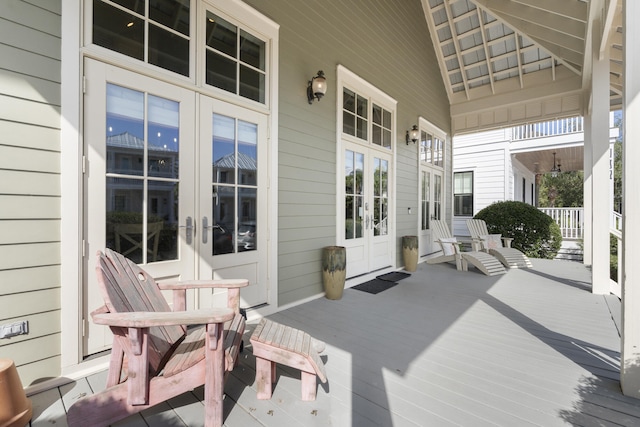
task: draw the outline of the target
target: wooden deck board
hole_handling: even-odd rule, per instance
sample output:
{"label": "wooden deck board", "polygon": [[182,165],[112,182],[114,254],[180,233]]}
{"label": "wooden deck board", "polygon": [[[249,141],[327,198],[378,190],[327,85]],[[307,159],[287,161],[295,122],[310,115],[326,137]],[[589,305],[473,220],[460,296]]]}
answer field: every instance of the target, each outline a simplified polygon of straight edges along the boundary
{"label": "wooden deck board", "polygon": [[[590,294],[590,274],[583,265],[564,261],[533,260],[534,269],[517,269],[493,278],[473,272],[461,272],[444,265],[420,264],[417,271],[393,288],[376,295],[348,289],[341,300],[318,299],[269,316],[272,320],[304,331],[328,344],[322,356],[327,373],[328,385],[319,384],[316,401],[300,401],[300,371],[277,365],[277,380],[271,401],[259,401],[256,397],[254,359],[248,339],[258,321],[249,323],[245,335],[245,350],[225,385],[225,426],[412,426],[435,425],[489,426],[640,425],[640,401],[621,395],[619,381],[619,300]],[[65,386],[33,396],[35,425],[65,425],[64,410],[79,395],[105,387],[106,371]],[[201,425],[203,420],[202,387],[118,424],[123,426],[154,425]]]}

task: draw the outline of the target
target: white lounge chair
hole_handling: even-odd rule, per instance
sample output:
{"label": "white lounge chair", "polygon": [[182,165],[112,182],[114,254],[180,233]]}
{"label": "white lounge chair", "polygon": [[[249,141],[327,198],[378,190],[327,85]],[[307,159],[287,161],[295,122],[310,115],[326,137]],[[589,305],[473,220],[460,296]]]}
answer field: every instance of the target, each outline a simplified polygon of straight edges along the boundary
{"label": "white lounge chair", "polygon": [[459,247],[460,243],[451,234],[448,226],[446,222],[441,220],[431,220],[431,229],[434,234],[434,240],[438,242],[442,250],[443,254],[439,256],[428,259],[427,263],[432,264],[455,261],[458,270],[467,271],[470,263],[486,275],[490,276],[507,273],[502,264],[493,256],[485,252],[480,251],[462,252]]}
{"label": "white lounge chair", "polygon": [[517,249],[511,247],[511,242],[513,238],[500,236],[496,234],[492,235],[488,232],[487,226],[485,221],[480,219],[468,219],[467,226],[473,240],[473,249],[477,251],[484,251],[495,256],[507,267],[512,268],[532,268],[532,263],[524,253]]}

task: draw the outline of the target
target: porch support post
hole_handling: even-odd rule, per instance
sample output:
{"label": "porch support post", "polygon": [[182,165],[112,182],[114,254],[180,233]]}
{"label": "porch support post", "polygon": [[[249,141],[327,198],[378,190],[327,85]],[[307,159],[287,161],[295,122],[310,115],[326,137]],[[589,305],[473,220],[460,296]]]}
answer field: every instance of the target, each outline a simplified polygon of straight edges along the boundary
{"label": "porch support post", "polygon": [[640,35],[640,26],[636,25],[640,17],[640,3],[636,0],[625,0],[623,4],[623,50],[624,82],[623,89],[624,125],[623,160],[623,198],[622,219],[623,223],[622,264],[622,334],[621,379],[622,390],[625,395],[640,398],[640,266],[637,262],[640,258],[640,223],[637,219],[640,215],[640,173],[634,169],[634,162],[640,159],[640,122],[640,61],[640,43],[636,43]]}
{"label": "porch support post", "polygon": [[[592,216],[593,209],[592,190],[592,185],[593,181],[592,172],[592,147],[593,141],[590,111],[588,111],[584,116],[584,150],[583,169],[584,173],[583,178],[584,179],[583,186],[584,224],[583,231],[583,263],[588,266],[592,266],[592,223],[593,225]],[[591,110],[589,105],[586,109]]]}
{"label": "porch support post", "polygon": [[[610,264],[609,235],[610,213],[608,209],[611,197],[609,185],[609,98],[610,72],[608,49],[601,53],[600,48],[604,27],[604,13],[599,15],[594,21],[592,39],[592,59],[591,109],[590,113],[591,123],[592,177],[591,183],[592,198],[592,292],[596,294],[610,294],[610,277],[609,268]],[[591,2],[592,8],[596,3],[603,7],[605,2]]]}

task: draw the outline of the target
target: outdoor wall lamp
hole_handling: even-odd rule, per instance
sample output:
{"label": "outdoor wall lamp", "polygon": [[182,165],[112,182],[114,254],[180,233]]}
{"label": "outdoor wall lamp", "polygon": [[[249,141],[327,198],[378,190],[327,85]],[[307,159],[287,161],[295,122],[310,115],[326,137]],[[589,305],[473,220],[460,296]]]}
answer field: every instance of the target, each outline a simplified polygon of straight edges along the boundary
{"label": "outdoor wall lamp", "polygon": [[314,97],[319,101],[323,97],[326,92],[327,88],[326,83],[326,79],[322,70],[320,70],[308,83],[307,91],[307,95],[309,104],[312,104]]}
{"label": "outdoor wall lamp", "polygon": [[406,144],[409,145],[409,141],[411,141],[415,144],[418,141],[419,137],[419,130],[417,126],[418,125],[413,125],[412,129],[411,130],[407,130],[406,133],[405,140],[406,138]]}
{"label": "outdoor wall lamp", "polygon": [[556,177],[560,172],[561,174],[561,167],[560,163],[557,163],[556,165],[556,152],[554,152],[553,155],[554,160],[553,161],[553,166],[551,170],[552,177]]}

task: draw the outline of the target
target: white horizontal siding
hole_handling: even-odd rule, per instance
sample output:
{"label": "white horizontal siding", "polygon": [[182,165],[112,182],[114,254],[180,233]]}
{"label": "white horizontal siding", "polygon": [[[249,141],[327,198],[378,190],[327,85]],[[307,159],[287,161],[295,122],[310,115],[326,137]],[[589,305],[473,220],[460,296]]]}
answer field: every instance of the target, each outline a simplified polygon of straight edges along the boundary
{"label": "white horizontal siding", "polygon": [[[18,147],[25,149],[29,148],[38,150],[59,151],[59,145],[60,133],[59,129],[42,127],[37,125],[30,125],[23,123],[8,122],[4,121],[0,118],[0,145]],[[33,151],[25,151],[23,155],[27,160],[34,155]]]}
{"label": "white horizontal siding", "polygon": [[[449,106],[420,0],[396,2],[377,0],[365,2],[332,2],[330,17],[317,14],[315,2],[291,2],[275,1],[245,0],[250,5],[280,24],[279,165],[279,231],[279,304],[284,305],[322,292],[320,268],[321,247],[336,244],[336,202],[336,174],[344,173],[336,170],[336,125],[337,65],[341,64],[398,101],[396,137],[398,142],[396,161],[396,221],[392,226],[398,238],[404,234],[417,234],[416,215],[408,215],[407,206],[418,207],[418,153],[416,144],[404,144],[404,134],[421,116],[450,134]],[[321,68],[326,74],[329,89],[321,101],[308,106],[305,93],[308,80]],[[444,206],[450,207],[450,175],[445,175]],[[399,245],[396,257],[400,260],[401,252]],[[451,151],[447,151],[448,161],[450,166]]]}
{"label": "white horizontal siding", "polygon": [[[473,199],[474,209],[474,214],[494,202],[504,200],[507,189],[505,179],[505,170],[508,157],[506,153],[509,144],[498,140],[489,145],[483,143],[481,148],[478,143],[459,148],[454,147],[454,172],[473,171],[473,183],[474,195]],[[468,236],[469,232],[466,226],[466,217],[453,217],[452,226],[454,235]],[[485,134],[499,134],[499,132],[485,132]]]}
{"label": "white horizontal siding", "polygon": [[26,385],[45,377],[57,377],[60,373],[60,135],[61,118],[60,107],[61,52],[60,0],[5,0],[0,3],[0,113],[0,325],[25,320],[29,322],[29,333],[9,340],[0,340],[1,354],[15,361],[22,380]]}
{"label": "white horizontal siding", "polygon": [[30,292],[35,290],[60,287],[60,265],[48,265],[46,266],[38,266],[30,268],[18,269],[0,270],[0,300],[4,304],[3,295],[25,292]]}
{"label": "white horizontal siding", "polygon": [[468,147],[466,146],[476,147],[480,144],[491,144],[496,142],[509,141],[510,129],[497,129],[488,131],[468,134],[458,135],[454,136],[454,145],[456,152],[459,148]]}
{"label": "white horizontal siding", "polygon": [[45,220],[8,220],[0,221],[0,232],[2,245],[25,243],[56,242],[60,241],[59,223],[59,219],[47,219]]}

